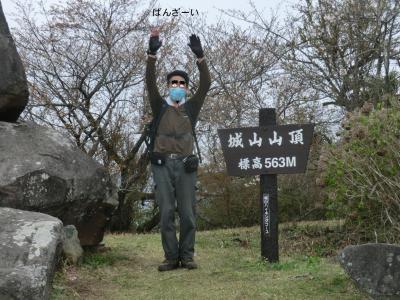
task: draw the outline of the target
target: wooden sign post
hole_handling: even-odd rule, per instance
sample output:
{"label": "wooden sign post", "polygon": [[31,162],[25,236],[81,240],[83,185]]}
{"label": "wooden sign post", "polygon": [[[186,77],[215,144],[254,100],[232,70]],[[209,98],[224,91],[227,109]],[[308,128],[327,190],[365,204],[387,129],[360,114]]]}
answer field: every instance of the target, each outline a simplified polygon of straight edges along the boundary
{"label": "wooden sign post", "polygon": [[222,147],[227,168],[228,174],[232,176],[260,175],[260,216],[261,238],[261,256],[271,262],[279,262],[278,232],[278,213],[277,190],[277,174],[290,173],[300,173],[305,171],[312,139],[314,124],[302,124],[276,125],[276,116],[275,109],[260,109],[259,114],[259,127],[236,128],[230,129],[219,129],[218,132]]}
{"label": "wooden sign post", "polygon": [[[261,256],[271,262],[279,262],[278,226],[278,212],[277,189],[277,174],[260,174],[260,224],[262,224],[260,232],[261,232]],[[276,116],[275,109],[261,109],[259,112],[259,127],[271,125],[276,125]]]}

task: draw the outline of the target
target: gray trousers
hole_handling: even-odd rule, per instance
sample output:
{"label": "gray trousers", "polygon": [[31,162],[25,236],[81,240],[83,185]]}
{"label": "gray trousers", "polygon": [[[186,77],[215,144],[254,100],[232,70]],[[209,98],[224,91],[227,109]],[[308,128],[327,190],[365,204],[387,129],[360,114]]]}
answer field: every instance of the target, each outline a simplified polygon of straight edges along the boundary
{"label": "gray trousers", "polygon": [[[197,175],[196,172],[186,173],[184,169],[183,162],[179,159],[167,159],[164,166],[151,165],[156,186],[155,191],[155,197],[160,209],[160,225],[162,244],[166,259],[193,258],[194,250],[196,225],[195,198],[195,187]],[[176,235],[175,214],[176,207],[177,208],[180,222],[179,242]]]}

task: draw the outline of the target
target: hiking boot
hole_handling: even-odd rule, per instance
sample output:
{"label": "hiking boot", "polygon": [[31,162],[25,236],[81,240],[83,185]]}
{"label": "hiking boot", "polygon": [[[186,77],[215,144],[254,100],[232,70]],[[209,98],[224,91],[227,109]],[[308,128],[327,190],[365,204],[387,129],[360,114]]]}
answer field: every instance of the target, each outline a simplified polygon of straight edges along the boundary
{"label": "hiking boot", "polygon": [[177,269],[179,266],[179,260],[171,260],[165,259],[158,267],[158,271],[162,272],[163,271],[169,271],[175,269]]}
{"label": "hiking boot", "polygon": [[181,260],[181,265],[183,268],[192,269],[197,269],[197,267],[198,267],[196,262],[194,262],[193,258],[184,258],[182,259]]}

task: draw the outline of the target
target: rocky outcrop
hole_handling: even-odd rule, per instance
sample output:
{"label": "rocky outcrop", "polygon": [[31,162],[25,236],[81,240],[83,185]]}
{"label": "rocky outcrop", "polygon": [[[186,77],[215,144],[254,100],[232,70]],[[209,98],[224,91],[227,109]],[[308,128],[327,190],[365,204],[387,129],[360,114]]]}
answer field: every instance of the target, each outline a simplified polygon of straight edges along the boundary
{"label": "rocky outcrop", "polygon": [[347,246],[339,255],[339,261],[344,269],[355,282],[361,290],[367,293],[372,297],[376,299],[400,299],[400,246],[396,245],[376,243],[377,244],[366,244],[354,246]]}
{"label": "rocky outcrop", "polygon": [[27,299],[36,300],[48,299],[51,285],[56,265],[60,256],[62,239],[63,223],[58,219],[44,214],[6,208],[0,208],[0,299],[4,300],[19,299]]}
{"label": "rocky outcrop", "polygon": [[27,104],[29,96],[28,87],[25,72],[22,63],[9,30],[0,2],[0,121],[15,122]]}
{"label": "rocky outcrop", "polygon": [[116,199],[116,190],[106,169],[75,146],[73,142],[55,130],[29,122],[20,122],[14,123],[0,122],[0,207],[9,207],[45,213],[58,218],[66,225],[74,225],[78,231],[80,241],[82,246],[94,246],[102,241],[106,225],[118,203]]}

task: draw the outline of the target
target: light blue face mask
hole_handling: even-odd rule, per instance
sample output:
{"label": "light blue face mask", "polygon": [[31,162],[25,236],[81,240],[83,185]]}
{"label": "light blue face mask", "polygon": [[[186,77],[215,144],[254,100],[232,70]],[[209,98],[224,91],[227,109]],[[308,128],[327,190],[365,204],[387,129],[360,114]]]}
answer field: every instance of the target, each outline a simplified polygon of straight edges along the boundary
{"label": "light blue face mask", "polygon": [[169,88],[169,95],[171,100],[178,102],[182,100],[186,95],[186,90],[183,88],[177,87],[173,87],[175,88]]}

